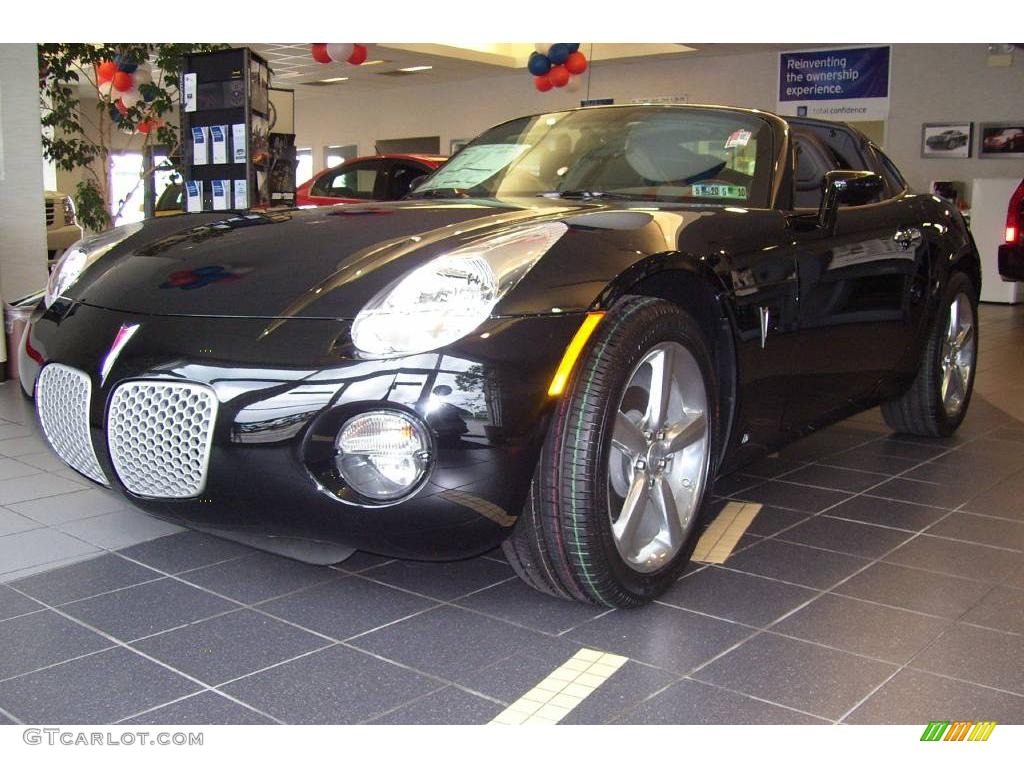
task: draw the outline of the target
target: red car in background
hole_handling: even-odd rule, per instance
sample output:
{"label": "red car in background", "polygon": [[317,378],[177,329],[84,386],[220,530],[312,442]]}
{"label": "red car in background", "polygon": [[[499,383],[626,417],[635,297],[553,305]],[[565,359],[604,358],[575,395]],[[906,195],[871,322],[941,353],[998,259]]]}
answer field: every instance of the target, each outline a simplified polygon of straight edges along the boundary
{"label": "red car in background", "polygon": [[444,156],[401,154],[387,154],[355,158],[323,171],[301,185],[296,189],[296,206],[318,206],[371,201],[384,201],[401,199],[409,192],[413,181],[432,172],[448,159]]}

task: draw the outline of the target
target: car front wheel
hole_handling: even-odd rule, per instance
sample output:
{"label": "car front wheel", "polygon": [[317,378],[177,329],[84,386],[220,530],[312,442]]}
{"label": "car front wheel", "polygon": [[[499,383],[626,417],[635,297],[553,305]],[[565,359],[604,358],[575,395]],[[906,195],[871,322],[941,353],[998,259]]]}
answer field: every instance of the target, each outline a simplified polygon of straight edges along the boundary
{"label": "car front wheel", "polygon": [[535,475],[531,497],[504,551],[524,581],[546,593],[607,606],[634,607],[650,601],[674,582],[692,552],[711,469],[718,413],[717,388],[709,351],[694,318],[671,302],[643,297],[629,297],[619,302],[599,325],[577,365],[567,391],[556,409]]}

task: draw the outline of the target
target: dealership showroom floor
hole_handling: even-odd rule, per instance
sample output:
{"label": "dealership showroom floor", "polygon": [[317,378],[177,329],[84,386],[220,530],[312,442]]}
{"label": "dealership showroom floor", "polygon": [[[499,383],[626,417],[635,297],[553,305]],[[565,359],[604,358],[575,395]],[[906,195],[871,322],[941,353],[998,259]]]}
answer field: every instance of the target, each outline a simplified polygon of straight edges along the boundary
{"label": "dealership showroom floor", "polygon": [[[718,482],[716,508],[737,500],[761,505],[753,523],[723,565],[692,564],[677,584],[656,603],[640,610],[604,610],[544,597],[521,584],[499,552],[449,565],[402,562],[360,553],[333,567],[312,567],[167,524],[133,509],[118,495],[92,487],[50,453],[39,435],[30,404],[11,381],[0,386],[0,700],[0,722],[163,724],[258,723],[487,723],[546,701],[551,720],[566,723],[799,723],[920,724],[939,718],[1024,723],[1024,326],[1024,308],[988,304],[980,309],[980,353],[975,392],[966,421],[955,437],[938,441],[892,435],[875,410],[834,425]],[[577,675],[578,688],[547,685],[558,669]]]}

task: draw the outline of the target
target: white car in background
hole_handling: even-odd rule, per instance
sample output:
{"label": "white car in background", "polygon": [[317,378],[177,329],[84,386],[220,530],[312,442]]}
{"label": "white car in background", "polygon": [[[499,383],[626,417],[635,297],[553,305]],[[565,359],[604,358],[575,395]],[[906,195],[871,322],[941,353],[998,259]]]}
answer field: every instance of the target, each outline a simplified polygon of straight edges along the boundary
{"label": "white car in background", "polygon": [[44,191],[45,209],[45,218],[47,230],[47,255],[49,268],[51,268],[64,251],[83,237],[83,228],[78,224],[74,202],[70,196],[62,193],[51,191]]}

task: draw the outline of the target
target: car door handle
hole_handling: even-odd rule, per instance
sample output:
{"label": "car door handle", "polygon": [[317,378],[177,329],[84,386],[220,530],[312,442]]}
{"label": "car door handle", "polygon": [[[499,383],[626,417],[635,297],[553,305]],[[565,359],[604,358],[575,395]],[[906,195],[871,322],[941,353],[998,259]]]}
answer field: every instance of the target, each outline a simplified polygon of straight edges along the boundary
{"label": "car door handle", "polygon": [[915,249],[921,245],[923,238],[921,231],[916,227],[899,228],[893,236],[893,240],[904,250]]}

